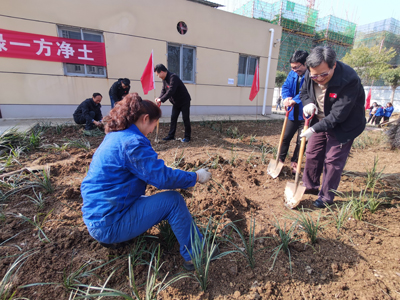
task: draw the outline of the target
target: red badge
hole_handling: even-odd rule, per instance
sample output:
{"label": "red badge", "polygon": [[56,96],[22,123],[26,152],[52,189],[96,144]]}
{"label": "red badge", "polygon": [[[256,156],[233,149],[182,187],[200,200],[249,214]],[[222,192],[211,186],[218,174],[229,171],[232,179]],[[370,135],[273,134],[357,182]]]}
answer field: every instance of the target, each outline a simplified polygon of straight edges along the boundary
{"label": "red badge", "polygon": [[331,93],[330,92],[329,97],[337,99],[335,98],[337,98],[337,94],[335,93]]}

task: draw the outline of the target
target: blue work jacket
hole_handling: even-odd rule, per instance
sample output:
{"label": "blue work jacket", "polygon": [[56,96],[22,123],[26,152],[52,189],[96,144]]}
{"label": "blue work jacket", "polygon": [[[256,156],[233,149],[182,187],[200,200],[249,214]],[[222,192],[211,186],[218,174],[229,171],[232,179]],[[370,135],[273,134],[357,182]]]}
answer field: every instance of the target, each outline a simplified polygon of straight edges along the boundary
{"label": "blue work jacket", "polygon": [[379,107],[376,112],[375,115],[375,117],[380,117],[384,116],[384,111],[383,107]]}
{"label": "blue work jacket", "polygon": [[94,155],[87,175],[80,186],[83,199],[82,209],[84,222],[88,228],[97,228],[109,226],[119,219],[134,203],[140,197],[145,194],[147,183],[159,189],[171,189],[192,187],[196,184],[197,174],[167,167],[153,149],[150,142],[139,130],[135,124],[124,130],[108,133]]}
{"label": "blue work jacket", "polygon": [[[296,92],[296,87],[299,75],[294,71],[290,71],[288,75],[286,80],[281,89],[282,89],[281,96],[282,94],[282,100],[287,99],[285,98],[291,97],[296,102],[299,107],[299,113],[298,120],[304,120],[303,115],[303,105],[300,99],[300,91],[302,84],[303,86],[304,79],[304,75],[300,83],[299,93],[297,95]],[[294,108],[289,114],[289,120],[294,120]]]}
{"label": "blue work jacket", "polygon": [[393,106],[389,107],[388,107],[384,109],[384,117],[390,117],[392,115],[394,108]]}

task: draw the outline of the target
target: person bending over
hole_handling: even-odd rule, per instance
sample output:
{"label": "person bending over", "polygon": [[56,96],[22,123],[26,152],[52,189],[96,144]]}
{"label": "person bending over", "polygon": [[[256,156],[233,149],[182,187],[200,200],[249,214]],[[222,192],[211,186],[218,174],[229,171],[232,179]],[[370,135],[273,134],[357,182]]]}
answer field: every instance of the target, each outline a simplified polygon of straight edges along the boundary
{"label": "person bending over", "polygon": [[100,103],[102,99],[102,95],[99,93],[94,93],[91,98],[85,100],[78,106],[73,115],[75,123],[80,124],[85,124],[85,130],[91,130],[97,128],[94,126],[102,127],[102,121],[101,105]]}
{"label": "person bending over", "polygon": [[115,82],[114,82],[109,91],[109,95],[111,103],[111,109],[114,108],[115,104],[120,101],[129,93],[130,87],[130,80],[127,78],[120,78]]}
{"label": "person bending over", "polygon": [[184,189],[194,186],[197,182],[205,184],[211,178],[211,174],[205,169],[200,169],[195,172],[188,172],[167,167],[153,149],[149,140],[146,136],[153,131],[161,114],[160,108],[152,101],[144,100],[136,93],[130,93],[110,113],[104,120],[106,136],[94,155],[88,172],[81,185],[81,191],[83,199],[83,219],[91,236],[104,245],[115,244],[130,240],[138,236],[163,220],[168,221],[180,245],[180,253],[186,261],[184,265],[186,269],[193,269],[190,254],[192,250],[191,240],[194,236],[194,227],[201,238],[199,230],[194,224],[192,217],[181,194],[176,191],[166,191],[145,197],[145,191],[148,184],[152,185],[158,189]]}

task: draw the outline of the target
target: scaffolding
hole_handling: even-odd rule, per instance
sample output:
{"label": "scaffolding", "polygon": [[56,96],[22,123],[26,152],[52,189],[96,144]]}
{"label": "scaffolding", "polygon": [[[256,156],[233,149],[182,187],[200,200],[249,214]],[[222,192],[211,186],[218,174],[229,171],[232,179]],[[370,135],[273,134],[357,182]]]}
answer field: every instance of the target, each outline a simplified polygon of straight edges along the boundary
{"label": "scaffolding", "polygon": [[288,73],[291,70],[289,61],[294,52],[298,50],[304,50],[310,52],[313,47],[321,45],[330,45],[336,52],[339,60],[353,47],[356,24],[330,15],[324,18],[318,19],[318,10],[312,8],[312,5],[306,6],[291,1],[283,0],[278,0],[270,3],[258,0],[251,0],[233,12],[234,13],[268,22],[282,26],[283,29],[278,63],[278,70],[284,71]]}
{"label": "scaffolding", "polygon": [[388,49],[392,48],[396,51],[396,55],[389,63],[394,66],[400,66],[400,21],[393,18],[389,18],[384,20],[357,27],[357,33],[354,44],[355,48],[362,46],[370,47],[377,46],[384,47]]}

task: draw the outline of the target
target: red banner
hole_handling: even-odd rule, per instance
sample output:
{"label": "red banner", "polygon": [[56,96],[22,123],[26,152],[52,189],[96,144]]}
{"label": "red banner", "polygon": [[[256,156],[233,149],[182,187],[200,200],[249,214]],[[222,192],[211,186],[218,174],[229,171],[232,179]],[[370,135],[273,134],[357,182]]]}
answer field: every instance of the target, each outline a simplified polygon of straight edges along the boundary
{"label": "red banner", "polygon": [[0,57],[8,57],[26,59],[51,61],[67,63],[92,65],[99,66],[106,66],[105,44],[100,42],[96,42],[72,39],[49,36],[0,29]]}

